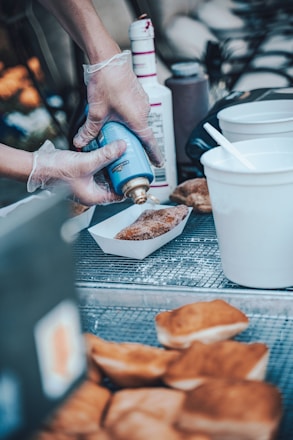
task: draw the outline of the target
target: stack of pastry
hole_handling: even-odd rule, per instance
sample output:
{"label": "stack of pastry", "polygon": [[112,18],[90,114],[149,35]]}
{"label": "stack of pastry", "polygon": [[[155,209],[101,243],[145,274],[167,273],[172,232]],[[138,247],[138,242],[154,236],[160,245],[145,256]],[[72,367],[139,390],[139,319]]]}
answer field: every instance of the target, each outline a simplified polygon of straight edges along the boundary
{"label": "stack of pastry", "polygon": [[[271,440],[275,438],[282,416],[282,397],[277,387],[265,381],[269,351],[267,345],[260,342],[242,343],[232,338],[247,328],[250,322],[244,313],[221,299],[185,305],[175,310],[160,312],[155,318],[158,340],[163,347],[152,347],[137,343],[121,343],[106,341],[93,334],[85,334],[88,362],[88,379],[51,418],[36,435],[34,440],[145,440],[150,438],[164,440]],[[117,385],[118,391],[110,391],[105,385],[104,378]]]}

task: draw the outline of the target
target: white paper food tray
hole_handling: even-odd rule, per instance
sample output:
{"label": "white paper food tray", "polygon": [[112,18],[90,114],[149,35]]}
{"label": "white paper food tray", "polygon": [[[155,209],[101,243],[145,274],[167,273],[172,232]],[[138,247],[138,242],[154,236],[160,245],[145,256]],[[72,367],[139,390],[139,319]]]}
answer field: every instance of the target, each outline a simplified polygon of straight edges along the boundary
{"label": "white paper food tray", "polygon": [[73,236],[77,235],[80,231],[86,228],[88,228],[91,222],[96,206],[90,206],[89,209],[80,214],[75,216],[71,218],[66,222],[66,226],[69,226],[70,234]]}
{"label": "white paper food tray", "polygon": [[89,232],[100,247],[105,253],[136,259],[143,259],[181,234],[186,224],[192,209],[190,207],[188,213],[184,220],[171,230],[170,231],[152,239],[142,240],[121,240],[113,238],[121,230],[135,221],[141,213],[148,209],[160,209],[170,207],[170,205],[155,205],[150,203],[146,203],[143,205],[134,205],[107,219],[102,222],[95,225],[88,229]]}

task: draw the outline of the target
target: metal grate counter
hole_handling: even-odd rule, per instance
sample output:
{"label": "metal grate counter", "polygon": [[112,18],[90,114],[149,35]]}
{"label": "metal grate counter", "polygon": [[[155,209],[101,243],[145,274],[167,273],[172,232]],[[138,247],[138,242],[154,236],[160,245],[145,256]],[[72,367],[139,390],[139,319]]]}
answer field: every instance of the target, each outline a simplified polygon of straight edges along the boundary
{"label": "metal grate counter", "polygon": [[[241,341],[250,342],[262,341],[270,347],[270,357],[266,380],[275,384],[281,389],[284,400],[285,411],[278,440],[292,440],[293,408],[293,350],[291,341],[293,337],[293,293],[291,288],[280,290],[261,290],[244,288],[227,280],[222,272],[219,252],[212,215],[198,215],[192,213],[183,234],[143,260],[136,260],[104,254],[86,230],[82,231],[74,245],[74,255],[76,263],[76,281],[79,298],[83,329],[108,340],[141,342],[150,345],[159,346],[156,336],[154,318],[159,311],[175,308],[187,303],[198,301],[207,301],[217,298],[224,299],[247,314],[250,319],[250,324],[247,330],[236,338]],[[93,225],[124,208],[118,205],[110,205],[96,210],[92,223]]]}
{"label": "metal grate counter", "polygon": [[[182,286],[206,288],[240,288],[225,278],[222,271],[218,246],[212,215],[197,215],[192,213],[182,234],[178,237],[143,260],[137,260],[123,257],[104,254],[87,230],[82,231],[79,238],[75,244],[75,252],[77,264],[76,273],[77,282],[109,283],[114,284],[121,283],[125,284],[154,285],[160,286],[164,285],[181,287]],[[110,205],[106,207],[96,209],[92,222],[93,225],[125,208],[118,205]]]}

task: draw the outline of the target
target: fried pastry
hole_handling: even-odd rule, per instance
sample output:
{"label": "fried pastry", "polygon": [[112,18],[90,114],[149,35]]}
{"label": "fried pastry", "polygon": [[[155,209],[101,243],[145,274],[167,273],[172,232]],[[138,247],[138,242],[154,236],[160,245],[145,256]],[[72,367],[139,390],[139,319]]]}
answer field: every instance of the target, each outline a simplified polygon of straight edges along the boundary
{"label": "fried pastry", "polygon": [[190,346],[192,342],[196,340],[207,343],[228,339],[243,331],[247,328],[249,321],[246,315],[241,311],[222,300],[218,299],[207,302],[199,302],[185,305],[174,310],[161,312],[155,316],[155,320],[157,335],[159,342],[166,347],[177,348],[186,348]]}
{"label": "fried pastry", "polygon": [[162,379],[164,383],[172,387],[184,390],[189,390],[198,386],[212,378],[233,378],[263,380],[265,376],[269,352],[267,346],[262,343],[250,343],[248,344],[236,341],[227,340],[209,344],[205,344],[198,341],[193,342],[191,346],[183,351],[179,357],[169,364],[167,370]]}
{"label": "fried pastry", "polygon": [[102,417],[111,397],[111,392],[106,388],[86,380],[65,402],[52,417],[47,423],[47,427],[51,430],[61,433],[71,435],[88,434],[96,432],[100,428]]}
{"label": "fried pastry", "polygon": [[189,431],[196,431],[200,430],[210,435],[213,440],[235,439],[240,440],[269,440],[274,439],[282,416],[282,400],[280,392],[275,386],[266,382],[249,380],[227,379],[214,379],[186,393],[186,399],[178,416],[177,426],[181,429]]}
{"label": "fried pastry", "polygon": [[78,440],[113,440],[113,437],[107,431],[103,429],[99,429],[99,430],[93,433],[84,435],[78,437]]}
{"label": "fried pastry", "polygon": [[31,440],[77,440],[77,436],[73,435],[69,435],[55,431],[45,430],[40,430],[33,436]]}
{"label": "fried pastry", "polygon": [[173,229],[188,215],[188,208],[184,205],[179,205],[177,206],[164,208],[155,210],[149,209],[145,210],[136,220],[135,222],[118,232],[115,237],[116,239],[125,240],[145,240],[157,237]]}
{"label": "fried pastry", "polygon": [[180,204],[184,204],[190,207],[192,207],[195,212],[202,213],[212,213],[212,208],[208,188],[206,178],[201,178],[189,179],[183,182],[176,187],[170,196],[170,200]]}
{"label": "fried pastry", "polygon": [[131,411],[123,415],[109,430],[115,440],[145,440],[156,439],[181,440],[180,432],[179,434],[175,428],[169,425],[163,421],[151,415],[141,411],[135,410],[136,411]]}
{"label": "fried pastry", "polygon": [[180,409],[185,398],[185,394],[183,391],[170,389],[161,387],[148,387],[150,388],[126,389],[118,391],[112,397],[111,403],[104,420],[104,426],[108,428],[116,423],[118,419],[128,412],[137,410],[142,411],[167,423],[172,424],[176,418],[179,409]]}
{"label": "fried pastry", "polygon": [[119,343],[106,341],[100,338],[96,337],[96,343],[93,347],[92,352],[93,358],[102,370],[106,376],[110,378],[112,382],[119,386],[126,387],[135,387],[156,384],[165,372],[168,364],[177,357],[179,353],[174,350],[167,351],[160,348],[137,343]]}
{"label": "fried pastry", "polygon": [[204,433],[190,433],[178,431],[176,432],[180,432],[180,436],[179,439],[182,440],[212,440],[212,438],[206,434]]}

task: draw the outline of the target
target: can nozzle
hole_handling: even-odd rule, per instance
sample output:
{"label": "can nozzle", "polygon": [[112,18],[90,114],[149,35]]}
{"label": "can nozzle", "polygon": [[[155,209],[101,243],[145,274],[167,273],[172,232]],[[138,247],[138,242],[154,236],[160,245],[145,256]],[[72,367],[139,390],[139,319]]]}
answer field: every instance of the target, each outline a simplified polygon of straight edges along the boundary
{"label": "can nozzle", "polygon": [[149,190],[150,184],[148,179],[143,177],[138,177],[128,181],[123,187],[122,189],[124,196],[132,199],[135,204],[142,204],[149,201],[156,204],[160,204],[160,201],[156,197],[151,194],[147,194],[148,190]]}
{"label": "can nozzle", "polygon": [[135,178],[130,180],[123,186],[122,190],[125,196],[131,198],[135,204],[142,204],[146,202],[148,197],[147,194],[148,189],[149,191],[149,181],[148,179],[143,177],[138,177],[140,178]]}

